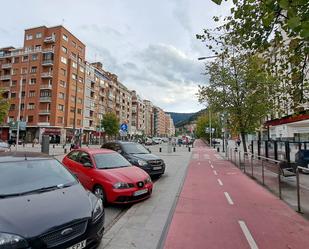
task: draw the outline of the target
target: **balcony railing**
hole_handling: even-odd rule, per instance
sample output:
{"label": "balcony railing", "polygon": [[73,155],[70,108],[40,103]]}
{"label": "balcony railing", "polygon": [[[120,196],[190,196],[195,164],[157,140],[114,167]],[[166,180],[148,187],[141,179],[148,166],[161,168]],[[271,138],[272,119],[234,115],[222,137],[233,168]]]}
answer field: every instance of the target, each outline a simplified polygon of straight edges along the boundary
{"label": "balcony railing", "polygon": [[54,53],[54,48],[45,48],[47,49],[43,49],[42,52],[43,53]]}
{"label": "balcony railing", "polygon": [[51,97],[50,96],[46,96],[44,97],[40,97],[40,102],[51,102]]}
{"label": "balcony railing", "polygon": [[54,43],[55,41],[55,35],[53,35],[51,36],[45,37],[44,42],[47,43]]}
{"label": "balcony railing", "polygon": [[53,64],[53,60],[43,60],[42,63],[43,66],[52,66]]}
{"label": "balcony railing", "polygon": [[42,78],[52,78],[53,77],[53,73],[51,72],[42,72],[41,75]]}
{"label": "balcony railing", "polygon": [[47,120],[47,122],[38,122],[38,126],[50,126],[50,124]]}
{"label": "balcony railing", "polygon": [[42,115],[50,114],[51,111],[49,110],[39,110],[39,114]]}
{"label": "balcony railing", "polygon": [[40,89],[52,89],[52,85],[48,84],[44,85],[40,85]]}
{"label": "balcony railing", "polygon": [[0,80],[11,80],[11,75],[2,75],[1,77],[0,75]]}
{"label": "balcony railing", "polygon": [[7,69],[12,67],[12,63],[5,63],[7,64],[2,64],[2,69]]}

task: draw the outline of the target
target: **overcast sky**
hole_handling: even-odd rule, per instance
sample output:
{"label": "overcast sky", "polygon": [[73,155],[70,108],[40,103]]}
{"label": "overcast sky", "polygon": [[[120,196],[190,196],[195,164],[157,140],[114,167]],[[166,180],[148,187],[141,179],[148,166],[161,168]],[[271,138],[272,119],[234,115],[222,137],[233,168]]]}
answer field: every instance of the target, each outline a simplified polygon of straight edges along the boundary
{"label": "overcast sky", "polygon": [[52,26],[62,24],[77,37],[86,44],[86,57],[88,61],[101,61],[105,69],[118,75],[120,81],[130,89],[135,89],[142,98],[151,100],[154,104],[162,108],[166,111],[183,112],[196,112],[204,107],[198,103],[196,95],[199,84],[205,84],[206,78],[202,75],[204,64],[196,59],[202,56],[211,55],[200,40],[196,40],[195,34],[200,33],[203,29],[215,26],[211,16],[218,15],[225,16],[228,12],[228,5],[223,6],[217,6],[210,0],[95,0],[55,0],[51,1],[37,0],[11,0],[1,2],[0,47],[10,46],[21,47],[23,41],[24,29],[43,25]]}

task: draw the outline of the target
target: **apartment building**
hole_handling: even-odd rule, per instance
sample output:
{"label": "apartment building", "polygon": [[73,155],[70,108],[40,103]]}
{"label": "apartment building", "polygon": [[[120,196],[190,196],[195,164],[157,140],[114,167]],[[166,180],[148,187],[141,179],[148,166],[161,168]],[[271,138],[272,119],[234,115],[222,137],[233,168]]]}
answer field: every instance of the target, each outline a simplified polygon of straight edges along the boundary
{"label": "apartment building", "polygon": [[154,132],[155,136],[164,136],[166,135],[165,122],[165,113],[162,109],[158,107],[154,107]]}
{"label": "apartment building", "polygon": [[134,135],[143,135],[145,131],[145,106],[143,101],[139,95],[137,94],[135,90],[134,90],[130,93],[132,93],[132,110],[131,129],[131,134]]}
{"label": "apartment building", "polygon": [[[14,137],[17,130],[10,126],[11,122],[19,119],[27,123],[27,129],[21,133],[24,139],[31,141],[35,138],[40,138],[43,134],[50,135],[52,140],[56,142],[62,142],[70,139],[73,135],[74,128],[82,128],[85,69],[83,65],[85,58],[85,45],[65,28],[61,26],[49,27],[42,26],[25,30],[23,48],[17,48],[11,47],[0,49],[0,87],[4,87],[5,91],[4,96],[10,101],[10,108],[7,119],[1,130],[1,137],[6,140],[10,135]],[[19,101],[21,101],[20,105],[20,116],[18,112]],[[18,95],[21,94],[21,100]]]}
{"label": "apartment building", "polygon": [[144,100],[145,112],[145,133],[143,133],[147,136],[153,136],[154,134],[154,106],[151,101],[147,100]]}
{"label": "apartment building", "polygon": [[170,114],[165,114],[165,134],[169,137],[174,136],[175,134],[175,128],[174,124],[173,119],[172,119]]}

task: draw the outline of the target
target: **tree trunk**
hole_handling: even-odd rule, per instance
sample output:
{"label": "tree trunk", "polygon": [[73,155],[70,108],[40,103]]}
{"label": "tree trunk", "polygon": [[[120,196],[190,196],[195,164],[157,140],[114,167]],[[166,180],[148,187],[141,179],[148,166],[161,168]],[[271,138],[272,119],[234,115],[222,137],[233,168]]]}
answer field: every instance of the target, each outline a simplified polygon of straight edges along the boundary
{"label": "tree trunk", "polygon": [[241,137],[243,145],[244,152],[247,152],[247,149],[245,136],[245,132],[241,132]]}

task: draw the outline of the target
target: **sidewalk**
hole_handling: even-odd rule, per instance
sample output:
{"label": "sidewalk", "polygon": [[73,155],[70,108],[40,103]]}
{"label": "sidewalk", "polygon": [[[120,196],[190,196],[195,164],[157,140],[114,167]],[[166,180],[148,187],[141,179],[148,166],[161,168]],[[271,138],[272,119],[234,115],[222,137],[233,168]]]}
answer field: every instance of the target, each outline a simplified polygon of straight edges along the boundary
{"label": "sidewalk", "polygon": [[240,171],[228,161],[224,160],[216,151],[205,146],[201,141],[196,141],[184,185],[179,198],[165,242],[164,249],[199,248],[229,248],[233,249],[252,248],[280,249],[285,248],[309,248],[309,222],[300,216],[286,204],[270,193]]}

